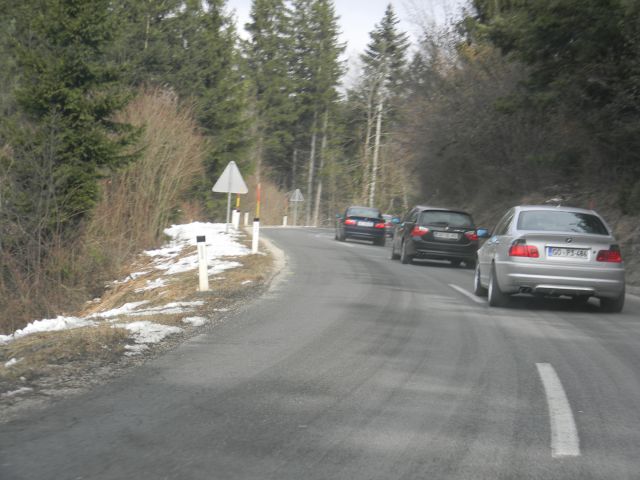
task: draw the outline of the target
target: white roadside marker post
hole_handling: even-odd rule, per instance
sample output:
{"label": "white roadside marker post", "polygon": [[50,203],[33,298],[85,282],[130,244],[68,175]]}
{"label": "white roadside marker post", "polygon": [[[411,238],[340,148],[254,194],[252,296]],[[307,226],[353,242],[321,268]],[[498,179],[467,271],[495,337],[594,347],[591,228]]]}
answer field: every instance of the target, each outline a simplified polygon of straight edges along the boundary
{"label": "white roadside marker post", "polygon": [[202,292],[209,291],[208,274],[208,269],[206,249],[206,236],[197,236],[197,244],[199,267],[199,291]]}
{"label": "white roadside marker post", "polygon": [[288,222],[288,217],[286,214],[283,218],[283,227],[286,227]]}
{"label": "white roadside marker post", "polygon": [[232,220],[233,228],[236,230],[238,230],[240,221],[240,212],[237,210],[233,210],[232,215]]}
{"label": "white roadside marker post", "polygon": [[257,255],[258,251],[259,239],[259,235],[260,223],[259,218],[255,218],[253,222],[252,241],[252,253]]}
{"label": "white roadside marker post", "polygon": [[259,221],[260,214],[261,198],[261,185],[259,182],[256,189],[256,215],[253,222],[252,251],[253,255],[258,253],[259,237],[260,219]]}
{"label": "white roadside marker post", "polygon": [[245,212],[244,217],[244,226],[247,227],[249,226],[249,212]]}

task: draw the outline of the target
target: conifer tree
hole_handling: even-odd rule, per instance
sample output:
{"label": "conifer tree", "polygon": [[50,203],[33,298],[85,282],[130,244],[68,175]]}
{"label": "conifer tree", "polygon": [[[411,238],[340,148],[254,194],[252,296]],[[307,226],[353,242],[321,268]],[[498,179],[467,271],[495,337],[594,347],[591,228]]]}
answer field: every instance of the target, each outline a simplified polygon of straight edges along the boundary
{"label": "conifer tree", "polygon": [[194,103],[197,120],[204,134],[210,139],[208,156],[205,160],[206,177],[202,186],[202,193],[206,193],[205,198],[210,198],[209,191],[217,176],[229,161],[233,160],[240,165],[247,164],[244,156],[247,146],[245,113],[246,109],[246,92],[245,83],[238,68],[240,60],[237,48],[238,38],[231,18],[225,11],[226,0],[206,0],[204,4],[200,1],[192,0],[186,3],[182,11],[176,18],[176,27],[181,40],[179,54],[173,60],[169,80],[181,97],[188,99]]}
{"label": "conifer tree", "polygon": [[[16,93],[17,105],[25,119],[15,132],[11,141],[17,168],[12,172],[19,178],[15,183],[23,188],[18,202],[27,213],[34,208],[33,202],[45,195],[52,206],[44,222],[51,227],[71,227],[90,211],[98,196],[98,181],[103,171],[116,168],[127,159],[122,155],[123,127],[112,122],[112,114],[124,105],[127,99],[126,95],[117,83],[117,68],[108,59],[106,53],[113,40],[117,20],[109,0],[86,2],[75,0],[39,0],[22,4],[18,1],[11,11],[16,24],[15,51],[21,81]],[[35,173],[46,170],[46,176]]]}
{"label": "conifer tree", "polygon": [[291,53],[289,16],[283,0],[254,0],[250,14],[251,20],[245,27],[251,36],[246,46],[247,67],[253,82],[255,102],[256,140],[256,173],[259,180],[264,166],[271,167],[276,176],[276,180],[282,185],[286,184],[286,179],[289,173],[291,145],[293,140],[294,104],[291,99],[293,90],[290,75]]}
{"label": "conifer tree", "polygon": [[[367,122],[363,156],[363,165],[365,172],[363,187],[363,196],[371,207],[375,204],[377,179],[379,165],[383,123],[391,119],[395,108],[402,93],[406,61],[406,51],[409,44],[407,34],[398,30],[399,21],[390,3],[381,21],[370,34],[370,41],[365,52],[362,56],[364,71],[363,91],[366,102]],[[373,148],[369,147],[373,136]]]}

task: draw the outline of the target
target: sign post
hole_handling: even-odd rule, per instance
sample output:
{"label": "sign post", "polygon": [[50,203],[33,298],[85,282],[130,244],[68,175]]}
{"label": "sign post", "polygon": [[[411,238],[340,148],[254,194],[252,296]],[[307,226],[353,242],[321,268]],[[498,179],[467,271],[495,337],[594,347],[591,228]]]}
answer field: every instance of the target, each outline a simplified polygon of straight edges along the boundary
{"label": "sign post", "polygon": [[292,204],[293,202],[294,206],[293,226],[297,226],[297,214],[298,204],[304,201],[304,198],[300,190],[301,189],[296,189],[289,200]]}
{"label": "sign post", "polygon": [[230,221],[231,203],[231,193],[244,194],[248,193],[248,189],[236,164],[234,161],[231,160],[215,184],[212,189],[213,192],[228,193],[227,204],[226,231],[228,234]]}

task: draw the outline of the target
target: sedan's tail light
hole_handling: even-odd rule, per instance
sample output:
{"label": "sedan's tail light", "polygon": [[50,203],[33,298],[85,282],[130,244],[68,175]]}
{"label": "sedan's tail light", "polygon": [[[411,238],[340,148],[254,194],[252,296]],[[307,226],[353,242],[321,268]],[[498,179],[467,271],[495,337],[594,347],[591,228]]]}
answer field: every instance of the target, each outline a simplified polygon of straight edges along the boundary
{"label": "sedan's tail light", "polygon": [[509,250],[509,256],[518,257],[539,258],[539,252],[537,247],[532,245],[527,245],[525,240],[516,240],[511,246]]}
{"label": "sedan's tail light", "polygon": [[344,222],[345,225],[356,225],[356,220],[352,219],[346,219]]}
{"label": "sedan's tail light", "polygon": [[429,232],[429,229],[426,227],[415,225],[411,232],[411,236],[414,237],[420,237],[424,235]]}
{"label": "sedan's tail light", "polygon": [[471,241],[476,241],[478,240],[478,236],[476,231],[466,231],[464,235]]}
{"label": "sedan's tail light", "polygon": [[622,262],[622,258],[620,250],[617,245],[612,245],[609,250],[600,250],[597,255],[596,260],[599,262],[620,263]]}
{"label": "sedan's tail light", "polygon": [[385,223],[376,223],[374,226],[374,228],[379,229],[384,229],[385,227]]}

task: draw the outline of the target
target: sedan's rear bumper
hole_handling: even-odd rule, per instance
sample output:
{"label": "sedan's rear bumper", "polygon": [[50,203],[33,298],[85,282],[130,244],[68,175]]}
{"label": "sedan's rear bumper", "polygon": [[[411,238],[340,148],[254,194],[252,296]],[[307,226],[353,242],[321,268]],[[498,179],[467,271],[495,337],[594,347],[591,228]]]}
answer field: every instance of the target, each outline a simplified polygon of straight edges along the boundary
{"label": "sedan's rear bumper", "polygon": [[461,245],[452,243],[419,241],[413,241],[414,251],[411,253],[417,258],[466,260],[475,260],[478,247],[476,244]]}
{"label": "sedan's rear bumper", "polygon": [[502,290],[507,293],[514,293],[521,292],[552,295],[590,295],[613,298],[620,296],[625,291],[625,284],[624,267],[619,264],[605,265],[596,267],[584,266],[551,265],[547,264],[537,265],[533,263],[507,262],[501,262],[496,265],[499,285]]}
{"label": "sedan's rear bumper", "polygon": [[346,237],[353,238],[367,239],[368,240],[381,239],[385,237],[385,229],[379,228],[360,227],[356,226],[352,227],[344,226],[344,233]]}

